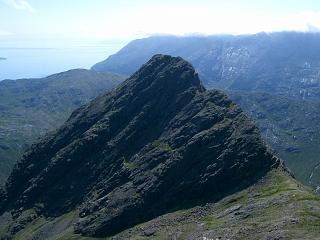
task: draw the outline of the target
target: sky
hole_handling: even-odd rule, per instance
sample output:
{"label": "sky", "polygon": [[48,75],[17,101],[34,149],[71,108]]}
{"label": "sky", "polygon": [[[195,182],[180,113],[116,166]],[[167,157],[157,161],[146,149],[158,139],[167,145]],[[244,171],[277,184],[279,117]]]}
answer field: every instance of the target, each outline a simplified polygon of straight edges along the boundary
{"label": "sky", "polygon": [[11,44],[24,44],[31,43],[44,46],[48,43],[53,41],[57,43],[65,44],[77,41],[104,41],[129,40],[157,34],[173,34],[178,35],[201,34],[241,34],[254,33],[263,31],[267,32],[288,30],[301,31],[317,31],[320,27],[320,0],[208,0],[96,0],[0,0],[0,45],[4,40]]}

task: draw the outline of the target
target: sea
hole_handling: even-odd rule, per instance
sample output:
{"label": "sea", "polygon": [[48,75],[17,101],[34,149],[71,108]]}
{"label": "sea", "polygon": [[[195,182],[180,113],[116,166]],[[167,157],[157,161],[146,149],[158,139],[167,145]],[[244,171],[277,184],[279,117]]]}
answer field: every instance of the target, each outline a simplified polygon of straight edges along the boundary
{"label": "sea", "polygon": [[89,69],[96,63],[106,59],[110,55],[114,54],[127,44],[128,41],[120,41],[92,42],[79,42],[63,44],[48,44],[44,47],[40,46],[32,46],[31,48],[29,43],[26,47],[21,44],[18,46],[10,46],[0,43],[0,81],[6,79],[37,78],[41,78],[53,74],[77,68],[82,68]]}

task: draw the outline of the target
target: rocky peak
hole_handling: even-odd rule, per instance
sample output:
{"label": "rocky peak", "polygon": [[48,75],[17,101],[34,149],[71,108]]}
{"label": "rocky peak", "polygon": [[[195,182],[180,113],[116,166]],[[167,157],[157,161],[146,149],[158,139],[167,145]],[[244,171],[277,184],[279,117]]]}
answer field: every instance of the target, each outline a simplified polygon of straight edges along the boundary
{"label": "rocky peak", "polygon": [[145,64],[129,79],[133,82],[140,83],[146,86],[150,85],[151,83],[163,88],[169,88],[178,91],[185,90],[186,88],[193,87],[203,90],[198,75],[195,71],[191,64],[184,60],[180,57],[173,57],[166,55],[159,54],[155,55]]}
{"label": "rocky peak", "polygon": [[99,236],[110,235],[171,210],[206,201],[214,201],[255,181],[277,164],[277,158],[272,155],[263,142],[256,127],[228,97],[219,91],[206,91],[202,86],[199,79],[192,66],[182,59],[163,55],[156,55],[115,90],[94,100],[89,104],[75,111],[62,127],[33,146],[18,164],[10,177],[6,188],[7,198],[4,208],[20,209],[19,211],[41,205],[41,215],[56,216],[77,208],[80,212],[75,231],[84,235]]}

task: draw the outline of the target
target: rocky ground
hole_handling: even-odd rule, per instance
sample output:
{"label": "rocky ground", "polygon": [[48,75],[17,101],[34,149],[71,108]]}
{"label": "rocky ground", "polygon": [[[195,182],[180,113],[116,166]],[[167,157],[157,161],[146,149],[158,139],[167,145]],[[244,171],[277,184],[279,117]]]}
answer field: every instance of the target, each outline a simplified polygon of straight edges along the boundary
{"label": "rocky ground", "polygon": [[[104,238],[89,238],[80,236],[73,233],[73,221],[78,212],[71,212],[55,220],[47,219],[36,219],[28,224],[27,228],[19,233],[14,239],[35,240],[49,239],[56,240],[63,240],[68,239],[72,240],[99,239],[128,240],[160,239],[173,240],[183,239],[190,240],[209,240],[213,239],[226,240],[263,239],[263,240],[286,239],[320,239],[320,197],[316,195],[310,190],[295,180],[283,169],[279,168],[271,172],[254,185],[240,192],[231,195],[215,203],[208,203],[188,209],[182,209],[160,216],[155,219],[129,229],[112,237]],[[7,217],[9,216],[2,216],[2,220]]]}

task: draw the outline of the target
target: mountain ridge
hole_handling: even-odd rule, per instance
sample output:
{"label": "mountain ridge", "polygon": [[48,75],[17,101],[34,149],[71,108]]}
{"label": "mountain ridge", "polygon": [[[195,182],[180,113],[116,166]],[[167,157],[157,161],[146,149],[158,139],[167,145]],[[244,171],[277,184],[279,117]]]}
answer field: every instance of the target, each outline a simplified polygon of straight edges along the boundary
{"label": "mountain ridge", "polygon": [[134,74],[114,90],[95,99],[90,103],[74,111],[66,123],[55,132],[33,145],[17,164],[8,180],[2,203],[3,211],[14,211],[14,221],[9,221],[8,232],[14,236],[25,228],[23,219],[33,207],[40,216],[57,217],[74,210],[79,212],[74,223],[74,233],[86,236],[111,236],[135,225],[144,222],[175,209],[205,201],[217,201],[223,197],[253,184],[281,163],[261,139],[258,130],[235,103],[220,91],[208,91],[201,85],[200,80],[192,66],[181,58],[162,55],[156,55]]}

